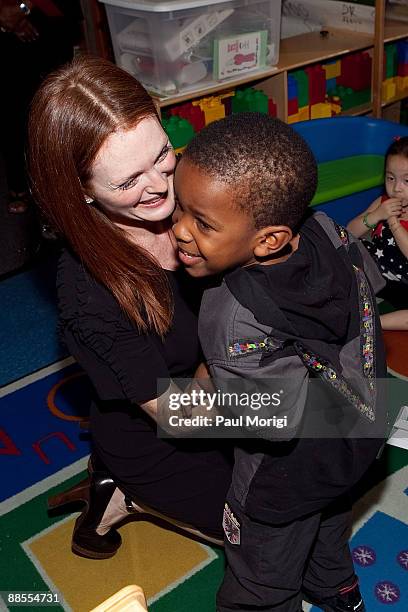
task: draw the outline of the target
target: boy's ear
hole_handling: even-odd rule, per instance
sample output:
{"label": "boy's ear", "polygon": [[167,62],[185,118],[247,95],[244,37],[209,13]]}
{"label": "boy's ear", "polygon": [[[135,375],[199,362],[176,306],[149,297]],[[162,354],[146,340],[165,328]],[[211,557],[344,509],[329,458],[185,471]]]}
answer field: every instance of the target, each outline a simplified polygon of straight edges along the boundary
{"label": "boy's ear", "polygon": [[273,256],[283,249],[292,240],[293,236],[292,230],[286,226],[268,226],[258,231],[255,237],[255,242],[253,252],[255,257],[262,258]]}

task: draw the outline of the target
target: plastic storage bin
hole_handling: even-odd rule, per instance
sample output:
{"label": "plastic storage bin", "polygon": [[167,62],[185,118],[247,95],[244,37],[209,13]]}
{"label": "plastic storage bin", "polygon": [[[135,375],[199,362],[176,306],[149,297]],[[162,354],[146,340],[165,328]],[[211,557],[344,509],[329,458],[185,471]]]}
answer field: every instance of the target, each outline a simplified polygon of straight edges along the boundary
{"label": "plastic storage bin", "polygon": [[106,7],[116,63],[128,71],[141,81],[149,91],[164,96],[203,89],[222,81],[260,72],[277,63],[279,51],[281,8],[281,0],[158,0],[100,0]]}

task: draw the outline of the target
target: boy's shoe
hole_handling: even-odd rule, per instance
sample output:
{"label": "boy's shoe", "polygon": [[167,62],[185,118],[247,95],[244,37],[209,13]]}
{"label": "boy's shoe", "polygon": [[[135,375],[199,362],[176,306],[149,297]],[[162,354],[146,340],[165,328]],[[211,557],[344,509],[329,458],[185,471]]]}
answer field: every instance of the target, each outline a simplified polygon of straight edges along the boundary
{"label": "boy's shoe", "polygon": [[321,608],[325,612],[367,612],[358,585],[356,581],[353,585],[340,589],[339,593],[333,596],[319,600],[317,600],[312,597],[309,598],[307,592],[305,594],[310,602],[311,603]]}

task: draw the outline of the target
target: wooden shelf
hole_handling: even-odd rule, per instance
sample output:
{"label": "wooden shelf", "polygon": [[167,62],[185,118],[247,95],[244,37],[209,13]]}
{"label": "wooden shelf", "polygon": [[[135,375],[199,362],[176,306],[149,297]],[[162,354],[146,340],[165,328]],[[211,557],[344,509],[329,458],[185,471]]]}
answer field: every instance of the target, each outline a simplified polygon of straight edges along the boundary
{"label": "wooden shelf", "polygon": [[373,44],[373,35],[350,32],[345,30],[331,29],[326,37],[322,37],[319,32],[312,32],[281,40],[279,61],[277,67],[271,67],[261,72],[249,73],[242,78],[206,85],[205,84],[199,89],[169,96],[160,96],[152,94],[160,108],[164,108],[168,106],[226,90],[237,86],[271,77],[283,71],[289,71],[321,61],[331,59],[355,51],[371,48]]}
{"label": "wooden shelf", "polygon": [[384,38],[384,43],[395,41],[403,38],[408,37],[408,21],[394,21],[385,19]]}
{"label": "wooden shelf", "polygon": [[340,113],[341,116],[357,116],[366,114],[373,111],[373,106],[371,102],[369,103],[354,107]]}
{"label": "wooden shelf", "polygon": [[275,75],[278,71],[276,67],[270,67],[263,71],[256,71],[248,73],[245,76],[238,79],[232,79],[215,83],[212,85],[203,85],[200,89],[196,89],[193,91],[185,91],[182,93],[164,97],[158,96],[158,94],[150,92],[159,107],[162,108],[209,95],[222,92],[247,83],[252,83]]}
{"label": "wooden shelf", "polygon": [[291,70],[321,61],[331,59],[352,52],[366,49],[373,46],[373,36],[369,34],[351,32],[343,30],[330,29],[328,35],[324,37],[318,32],[311,32],[288,38],[281,40],[280,47],[279,62],[277,66],[278,71]]}
{"label": "wooden shelf", "polygon": [[[163,108],[173,105],[205,96],[223,92],[241,85],[252,84],[256,87],[264,89],[268,94],[279,98],[280,105],[286,107],[284,95],[279,96],[280,90],[287,87],[286,80],[286,73],[290,71],[316,63],[333,59],[353,52],[369,50],[371,54],[374,47],[374,34],[358,33],[339,29],[329,28],[327,36],[323,36],[318,32],[311,32],[280,40],[280,48],[279,61],[277,67],[270,67],[261,72],[248,73],[241,78],[204,85],[199,89],[165,97],[161,97],[152,93],[159,108]],[[384,42],[396,41],[408,37],[408,22],[391,20],[387,19],[384,25]],[[373,111],[373,102],[341,113],[343,115],[361,115]],[[382,103],[382,107],[386,106],[407,97],[408,91],[390,100]],[[281,118],[286,119],[285,112],[281,108],[280,112]]]}
{"label": "wooden shelf", "polygon": [[406,91],[401,92],[396,96],[391,99],[382,102],[382,107],[384,107],[400,101],[407,97],[408,97],[408,90],[404,90]]}

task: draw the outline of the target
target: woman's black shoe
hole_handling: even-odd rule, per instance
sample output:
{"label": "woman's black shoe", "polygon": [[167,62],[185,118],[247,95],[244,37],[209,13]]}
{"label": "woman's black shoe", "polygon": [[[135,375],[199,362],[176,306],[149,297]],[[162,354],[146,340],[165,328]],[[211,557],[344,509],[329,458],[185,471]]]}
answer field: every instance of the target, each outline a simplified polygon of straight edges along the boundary
{"label": "woman's black shoe", "polygon": [[120,534],[110,526],[115,524],[128,515],[123,494],[117,487],[110,475],[105,472],[93,471],[89,477],[68,490],[48,499],[48,508],[52,509],[79,501],[85,503],[85,508],[76,521],[72,538],[72,550],[78,555],[93,559],[102,559],[112,557],[117,551],[121,544]]}

